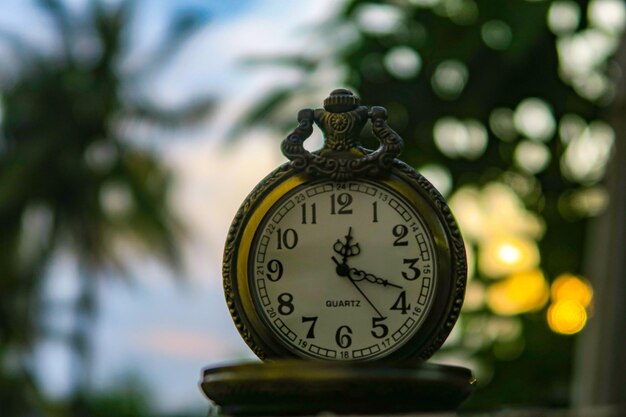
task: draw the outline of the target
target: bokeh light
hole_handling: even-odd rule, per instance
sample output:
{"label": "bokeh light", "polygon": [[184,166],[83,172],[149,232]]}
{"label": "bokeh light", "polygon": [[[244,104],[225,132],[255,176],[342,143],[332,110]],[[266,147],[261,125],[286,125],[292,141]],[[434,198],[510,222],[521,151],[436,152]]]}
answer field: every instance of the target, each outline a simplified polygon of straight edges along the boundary
{"label": "bokeh light", "polygon": [[589,125],[579,136],[572,139],[568,145],[561,159],[561,169],[564,176],[571,180],[581,183],[588,184],[592,184],[600,180],[604,175],[608,161],[612,151],[615,138],[615,134],[612,128],[606,123],[599,121],[593,121]]}
{"label": "bokeh light", "polygon": [[515,129],[515,125],[513,121],[514,113],[510,108],[496,108],[491,113],[489,119],[489,125],[494,134],[503,141],[508,142],[513,141],[519,135]]}
{"label": "bokeh light", "polygon": [[559,211],[564,218],[568,220],[577,220],[581,218],[597,216],[605,210],[609,203],[610,197],[606,188],[600,184],[589,187],[585,187],[575,191],[566,194],[560,197],[558,205]]}
{"label": "bokeh light", "polygon": [[587,127],[587,124],[583,118],[578,115],[574,114],[566,114],[560,119],[559,124],[559,135],[563,144],[569,144],[573,140],[578,137],[582,135],[584,131]]}
{"label": "bokeh light", "polygon": [[[557,50],[559,62],[559,75],[564,82],[572,86],[578,95],[586,99],[600,103],[608,103],[614,92],[614,81],[608,77],[605,70],[607,60],[615,53],[622,33],[626,24],[626,3],[618,0],[594,0],[589,3],[588,10],[588,28],[575,32],[553,30],[558,35],[557,42]],[[571,6],[563,6],[568,3],[564,3],[556,9],[561,17],[574,13]],[[573,20],[572,16],[568,19]]]}
{"label": "bokeh light", "polygon": [[489,286],[486,299],[489,307],[494,313],[507,316],[520,314],[538,310],[542,308],[547,302],[549,298],[549,288],[543,273],[541,270],[537,269],[514,274],[504,279]]}
{"label": "bokeh light", "polygon": [[100,141],[95,141],[87,146],[84,155],[85,163],[96,172],[103,173],[110,171],[117,159],[118,155],[118,151],[114,145],[106,141],[102,140]]}
{"label": "bokeh light", "polygon": [[110,181],[102,185],[99,196],[100,202],[105,213],[110,218],[118,218],[129,214],[133,206],[133,198],[129,189],[125,184],[121,182]]}
{"label": "bokeh light", "polygon": [[363,32],[378,35],[384,35],[394,33],[401,26],[403,19],[402,12],[397,8],[391,5],[373,4],[369,3],[360,6],[355,13],[356,23]]}
{"label": "bokeh light", "polygon": [[580,19],[580,8],[576,2],[569,0],[563,1],[555,1],[550,6],[547,17],[548,25],[552,32],[558,35],[561,35],[573,32],[578,27]]}
{"label": "bokeh light", "polygon": [[400,79],[407,79],[414,78],[418,74],[421,67],[421,58],[417,52],[417,51],[409,47],[404,46],[400,46],[392,49],[384,56],[384,63],[385,67],[390,74]]}
{"label": "bokeh light", "polygon": [[468,119],[464,121],[450,117],[445,117],[438,120],[434,125],[433,132],[435,143],[440,151],[451,158],[462,157],[469,159],[475,159],[482,155],[486,149],[488,138],[487,132],[484,126],[478,120],[472,119]]}
{"label": "bokeh light", "polygon": [[479,15],[479,11],[478,6],[474,0],[443,0],[439,1],[440,7],[435,8],[435,12],[443,16],[448,18],[455,23],[461,25],[469,25],[475,22]]}
{"label": "bokeh light", "polygon": [[435,187],[445,198],[451,190],[453,185],[452,176],[449,170],[442,165],[434,164],[428,164],[419,168],[418,171],[435,186]]}
{"label": "bokeh light", "polygon": [[551,159],[551,153],[548,147],[542,143],[535,142],[526,140],[519,143],[515,149],[514,158],[515,161],[518,166],[530,173],[535,174],[544,170],[547,166]]}
{"label": "bokeh light", "polygon": [[548,141],[554,133],[556,127],[556,123],[553,116],[551,107],[544,101],[538,98],[527,98],[520,102],[517,107],[514,114],[514,122],[515,126],[520,133],[529,138],[540,141]]}
{"label": "bokeh light", "polygon": [[591,24],[608,32],[618,34],[623,31],[626,24],[626,4],[621,0],[594,0],[589,3],[587,15]]}
{"label": "bokeh light", "polygon": [[494,278],[496,278],[526,270],[533,268],[539,265],[540,257],[536,242],[532,239],[524,237],[511,235],[496,235],[487,240],[481,245],[479,253],[479,268],[484,275]]}
{"label": "bokeh light", "polygon": [[551,287],[551,294],[553,302],[556,302],[570,300],[575,301],[584,307],[588,307],[591,302],[593,295],[593,291],[590,284],[585,280],[577,276],[570,274],[562,274],[555,279]]}
{"label": "bokeh light", "polygon": [[444,99],[453,100],[459,96],[467,84],[469,73],[467,67],[463,62],[456,60],[445,60],[438,65],[432,77],[431,81],[434,92],[440,97]]}
{"label": "bokeh light", "polygon": [[481,28],[481,37],[487,46],[495,50],[504,50],[510,46],[512,38],[512,30],[508,24],[500,20],[492,20],[485,23]]}
{"label": "bokeh light", "polygon": [[550,329],[557,333],[568,335],[578,333],[585,325],[587,321],[587,313],[583,305],[574,300],[562,300],[556,302],[550,306],[547,312],[547,319]]}
{"label": "bokeh light", "polygon": [[481,205],[481,192],[475,187],[465,186],[456,191],[449,200],[449,204],[456,217],[464,236],[466,240],[475,242],[480,240],[484,232],[484,217]]}
{"label": "bokeh light", "polygon": [[544,229],[543,220],[534,213],[526,209],[523,203],[511,187],[501,182],[491,182],[481,189],[469,186],[461,187],[451,196],[449,203],[456,216],[465,237],[468,241],[477,243],[481,253],[484,245],[496,238],[505,234],[512,236],[520,236],[526,239],[534,241],[542,236]]}
{"label": "bokeh light", "polygon": [[558,276],[552,284],[551,291],[552,303],[547,312],[547,319],[549,326],[554,332],[568,335],[577,333],[586,325],[588,314],[586,309],[590,306],[593,296],[593,290],[591,286],[584,278],[569,273],[565,273]]}

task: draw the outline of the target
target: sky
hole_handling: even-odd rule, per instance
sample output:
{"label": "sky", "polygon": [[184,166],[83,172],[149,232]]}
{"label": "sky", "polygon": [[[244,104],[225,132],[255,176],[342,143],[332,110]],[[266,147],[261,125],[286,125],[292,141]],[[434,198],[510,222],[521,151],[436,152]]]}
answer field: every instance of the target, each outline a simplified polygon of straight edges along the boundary
{"label": "sky", "polygon": [[[185,222],[190,232],[183,242],[185,262],[183,280],[150,258],[135,255],[130,264],[131,280],[107,279],[99,281],[99,308],[93,339],[93,365],[90,378],[95,389],[112,389],[122,378],[136,378],[145,382],[155,401],[153,405],[163,411],[206,408],[207,404],[198,387],[201,370],[205,366],[255,359],[238,334],[226,308],[221,283],[221,255],[228,227],[239,205],[257,182],[286,159],[279,152],[279,144],[286,132],[255,130],[246,133],[246,137],[234,143],[225,143],[226,132],[255,100],[278,83],[298,83],[299,74],[285,69],[252,69],[240,63],[246,57],[303,51],[310,37],[302,28],[312,26],[332,13],[337,3],[330,0],[312,2],[271,0],[267,1],[179,1],[154,0],[140,2],[141,13],[131,35],[136,51],[120,63],[122,71],[138,66],[161,41],[173,16],[188,7],[209,24],[186,43],[173,60],[147,77],[140,86],[149,98],[163,107],[175,107],[199,94],[221,99],[216,117],[194,130],[176,134],[174,138],[154,140],[148,136],[140,145],[156,148],[175,175],[175,186],[171,200],[172,206]],[[26,1],[0,0],[0,27],[18,31],[46,53],[55,49],[55,42],[45,21]],[[70,388],[71,356],[63,342],[47,341],[38,348],[36,354],[40,378],[46,391],[53,396],[64,396]],[[70,300],[78,292],[76,264],[71,254],[61,251],[50,268],[47,289],[49,300]],[[49,319],[57,327],[72,326],[72,314],[56,313]],[[81,12],[88,0],[69,0],[72,10]],[[24,31],[27,22],[41,22],[35,30]],[[337,86],[329,83],[326,93]]]}

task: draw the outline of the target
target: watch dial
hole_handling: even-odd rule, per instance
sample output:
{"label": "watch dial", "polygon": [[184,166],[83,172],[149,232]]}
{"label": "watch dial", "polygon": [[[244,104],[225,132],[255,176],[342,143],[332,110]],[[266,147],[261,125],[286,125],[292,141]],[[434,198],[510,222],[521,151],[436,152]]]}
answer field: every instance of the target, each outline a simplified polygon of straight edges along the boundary
{"label": "watch dial", "polygon": [[319,181],[298,187],[281,199],[269,210],[256,233],[249,260],[250,287],[259,313],[271,331],[298,356],[341,361],[361,361],[384,357],[401,346],[414,335],[423,324],[433,302],[437,284],[434,242],[422,219],[407,199],[384,184],[361,180],[348,182]]}

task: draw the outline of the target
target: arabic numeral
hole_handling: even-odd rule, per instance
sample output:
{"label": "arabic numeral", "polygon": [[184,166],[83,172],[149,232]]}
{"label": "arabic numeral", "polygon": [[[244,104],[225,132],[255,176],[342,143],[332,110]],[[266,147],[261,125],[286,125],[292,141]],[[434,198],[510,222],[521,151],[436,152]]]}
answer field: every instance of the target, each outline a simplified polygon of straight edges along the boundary
{"label": "arabic numeral", "polygon": [[375,200],[372,204],[373,214],[373,218],[372,222],[375,223],[379,222],[378,221],[378,210],[377,208],[378,206],[376,201]]}
{"label": "arabic numeral", "polygon": [[407,304],[406,295],[406,291],[402,291],[390,310],[394,310],[401,311],[401,314],[407,314],[407,312],[410,308],[410,304]]}
{"label": "arabic numeral", "polygon": [[337,195],[333,193],[330,197],[331,197],[331,215],[340,214],[340,215],[347,214],[352,214],[353,210],[348,207],[352,204],[353,198],[349,193],[341,193]]}
{"label": "arabic numeral", "polygon": [[418,260],[418,258],[412,258],[410,259],[404,259],[403,262],[404,264],[408,264],[411,272],[409,273],[402,271],[402,276],[407,280],[411,281],[415,280],[420,277],[421,273],[420,269],[415,266],[415,265]]}
{"label": "arabic numeral", "polygon": [[305,203],[301,204],[302,224],[307,224],[307,220],[309,220],[311,225],[312,224],[317,224],[316,219],[316,203],[312,203],[310,206],[310,219],[308,217],[307,213],[309,210],[307,210],[307,205],[308,204]]}
{"label": "arabic numeral", "polygon": [[266,275],[269,280],[273,282],[280,280],[283,275],[283,265],[279,260],[273,259],[268,262],[267,267],[268,272]]}
{"label": "arabic numeral", "polygon": [[292,314],[295,309],[293,302],[293,295],[289,293],[283,293],[278,296],[278,300],[279,304],[278,311],[281,315],[288,315]]}
{"label": "arabic numeral", "polygon": [[372,336],[379,339],[383,338],[387,335],[389,331],[388,327],[384,324],[383,325],[382,321],[386,320],[386,317],[376,317],[372,318],[372,326],[373,330],[371,332]]}
{"label": "arabic numeral", "polygon": [[281,250],[284,248],[288,249],[292,249],[296,247],[298,242],[298,235],[295,230],[290,228],[283,231],[280,227],[277,231],[277,249]]}
{"label": "arabic numeral", "polygon": [[349,347],[352,343],[352,339],[351,337],[352,333],[352,329],[348,326],[340,326],[337,330],[335,337],[336,342],[339,347],[344,349]]}
{"label": "arabic numeral", "polygon": [[408,240],[405,239],[408,233],[408,227],[402,224],[397,224],[399,225],[394,226],[392,230],[392,233],[395,238],[396,236],[395,242],[394,240],[393,246],[408,246]]}
{"label": "arabic numeral", "polygon": [[317,316],[313,317],[307,317],[303,316],[302,319],[302,323],[312,322],[311,323],[306,338],[309,339],[315,338],[315,334],[314,331],[316,323],[318,319],[318,317]]}

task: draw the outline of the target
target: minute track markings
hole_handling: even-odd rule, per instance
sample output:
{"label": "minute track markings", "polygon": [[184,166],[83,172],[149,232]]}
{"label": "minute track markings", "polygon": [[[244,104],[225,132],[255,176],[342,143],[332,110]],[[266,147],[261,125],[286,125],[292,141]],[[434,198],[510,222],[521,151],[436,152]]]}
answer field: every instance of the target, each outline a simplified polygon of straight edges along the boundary
{"label": "minute track markings", "polygon": [[[265,263],[255,263],[255,270],[261,270],[267,287],[263,290],[264,300],[271,299],[271,305],[261,311],[264,322],[278,305],[276,296],[285,292],[294,293],[295,314],[282,316],[283,322],[298,336],[296,342],[287,344],[308,356],[332,359],[366,360],[376,358],[388,351],[394,350],[413,334],[426,315],[433,286],[422,288],[420,277],[415,285],[401,276],[403,259],[421,258],[414,266],[422,268],[422,258],[431,257],[432,243],[422,219],[403,197],[395,197],[395,190],[380,186],[371,186],[366,183],[339,183],[327,182],[304,188],[295,189],[281,202],[276,203],[259,225],[260,234],[255,237],[256,243],[271,235],[270,245],[253,246],[255,260],[264,259]],[[317,271],[322,261],[315,261],[323,251],[309,252],[311,245],[327,236],[342,223],[345,227],[342,239],[333,239],[330,243],[340,241],[336,249],[344,249],[346,236],[350,236],[351,253],[340,253],[331,249],[328,262],[338,280],[351,281],[341,292],[319,291],[321,298],[361,299],[361,307],[352,306],[353,311],[332,315],[333,309],[325,309],[326,313],[311,305],[310,295],[318,290],[305,284],[306,271]],[[400,291],[406,291],[412,302],[419,297],[421,311],[414,314],[415,324],[397,333],[407,322],[396,317],[400,312],[387,312]],[[387,253],[383,258],[376,254],[386,247],[381,243],[392,237],[391,228],[399,223],[408,226],[409,245]],[[299,323],[303,317],[316,317],[320,315],[313,338],[308,339],[321,349],[317,354],[310,349],[311,344],[301,346],[298,341],[306,339],[311,323]],[[352,349],[348,350],[336,344],[336,330],[344,326],[351,329]],[[335,194],[335,221],[328,217],[331,213],[331,194]],[[381,276],[378,272],[378,265],[394,265]],[[321,352],[338,348],[337,357],[331,358]],[[325,276],[308,273],[310,283]],[[367,231],[365,240],[361,240],[363,228],[371,228],[377,231]],[[321,288],[333,288],[330,282],[320,281]],[[407,263],[404,270],[411,278],[414,274]],[[284,333],[270,320],[278,335],[285,337]],[[352,193],[352,201],[345,197],[339,198],[342,193]],[[368,351],[367,346],[377,346],[380,352]],[[378,327],[372,327],[372,317],[378,320]],[[382,339],[372,345],[375,340],[372,331]],[[284,267],[282,279],[280,273],[279,261]],[[337,276],[337,268],[343,264],[341,275]],[[340,215],[341,208],[353,213]],[[283,236],[279,242],[277,236],[279,228]],[[308,289],[303,292],[300,282]],[[382,323],[389,330],[383,332]],[[372,222],[374,215],[379,222]],[[268,261],[276,261],[269,267]],[[431,271],[435,267],[429,262]],[[267,279],[268,272],[273,280]],[[295,234],[300,238],[295,242]],[[262,296],[257,292],[254,297]]]}

